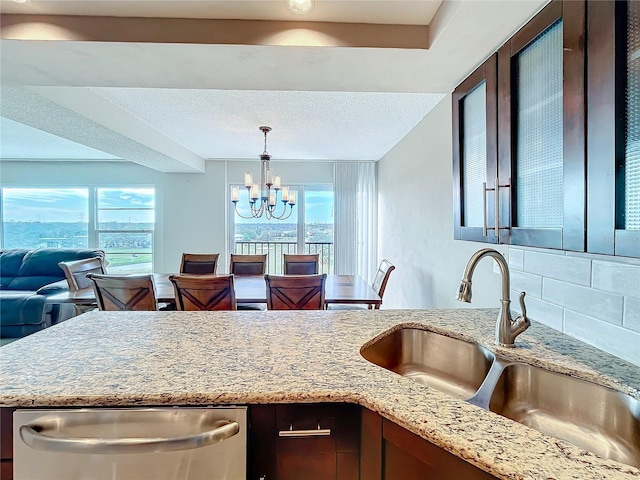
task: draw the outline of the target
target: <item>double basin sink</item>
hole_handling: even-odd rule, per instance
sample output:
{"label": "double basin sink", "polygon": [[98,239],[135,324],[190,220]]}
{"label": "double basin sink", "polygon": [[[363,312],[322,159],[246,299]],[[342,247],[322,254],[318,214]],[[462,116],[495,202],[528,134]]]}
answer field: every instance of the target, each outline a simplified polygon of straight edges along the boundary
{"label": "double basin sink", "polygon": [[362,348],[361,355],[368,361],[428,386],[469,402],[549,435],[566,441],[603,457],[640,468],[640,402],[628,395],[603,386],[522,363],[513,362],[497,356],[482,346],[429,331],[413,328],[401,328]]}

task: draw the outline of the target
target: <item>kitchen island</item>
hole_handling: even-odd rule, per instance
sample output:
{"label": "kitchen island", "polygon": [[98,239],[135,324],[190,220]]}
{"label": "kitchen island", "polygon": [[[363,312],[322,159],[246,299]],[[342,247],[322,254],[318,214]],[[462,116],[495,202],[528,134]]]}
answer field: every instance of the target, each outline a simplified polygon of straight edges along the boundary
{"label": "kitchen island", "polygon": [[374,365],[359,355],[362,346],[400,325],[419,327],[477,343],[510,360],[528,363],[602,384],[640,399],[640,368],[536,323],[518,337],[515,350],[493,346],[496,310],[461,309],[457,310],[421,310],[260,312],[90,312],[1,348],[0,353],[0,406],[15,407],[267,404],[294,403],[354,403],[366,408],[497,477],[507,479],[611,479],[640,478],[640,470],[594,454]]}

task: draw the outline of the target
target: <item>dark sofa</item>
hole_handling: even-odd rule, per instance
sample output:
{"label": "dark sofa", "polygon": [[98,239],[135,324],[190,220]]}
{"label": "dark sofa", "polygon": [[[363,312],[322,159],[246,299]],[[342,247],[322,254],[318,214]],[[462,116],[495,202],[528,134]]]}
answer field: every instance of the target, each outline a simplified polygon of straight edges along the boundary
{"label": "dark sofa", "polygon": [[34,250],[20,249],[0,250],[0,338],[20,338],[52,325],[71,316],[74,308],[70,305],[46,304],[46,296],[68,289],[64,274],[58,263],[64,261],[71,261],[100,256],[104,258],[103,250],[92,249],[43,248]]}

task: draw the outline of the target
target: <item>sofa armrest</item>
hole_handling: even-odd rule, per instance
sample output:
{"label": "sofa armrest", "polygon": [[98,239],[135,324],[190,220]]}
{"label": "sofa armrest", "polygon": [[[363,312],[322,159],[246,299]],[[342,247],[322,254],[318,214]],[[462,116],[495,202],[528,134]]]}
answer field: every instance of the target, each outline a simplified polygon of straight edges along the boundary
{"label": "sofa armrest", "polygon": [[35,293],[41,295],[47,295],[54,294],[69,290],[68,283],[65,279],[45,285],[38,289]]}

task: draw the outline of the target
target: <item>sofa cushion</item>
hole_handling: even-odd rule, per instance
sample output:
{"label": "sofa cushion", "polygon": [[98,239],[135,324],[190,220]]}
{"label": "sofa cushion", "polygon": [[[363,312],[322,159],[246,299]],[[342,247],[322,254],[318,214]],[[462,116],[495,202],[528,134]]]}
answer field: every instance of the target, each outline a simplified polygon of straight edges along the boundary
{"label": "sofa cushion", "polygon": [[46,297],[30,291],[10,290],[4,290],[0,292],[0,324],[3,328],[9,325],[41,325],[45,320],[45,314],[51,310],[52,305],[45,305]]}
{"label": "sofa cushion", "polygon": [[9,249],[0,251],[0,289],[8,288],[9,284],[17,277],[24,258],[29,251],[28,249]]}
{"label": "sofa cushion", "polygon": [[8,289],[27,290],[35,291],[44,285],[65,279],[64,273],[58,265],[58,262],[79,260],[92,257],[103,256],[103,251],[96,249],[75,249],[53,248],[43,248],[29,251],[24,257],[17,277],[8,285]]}

